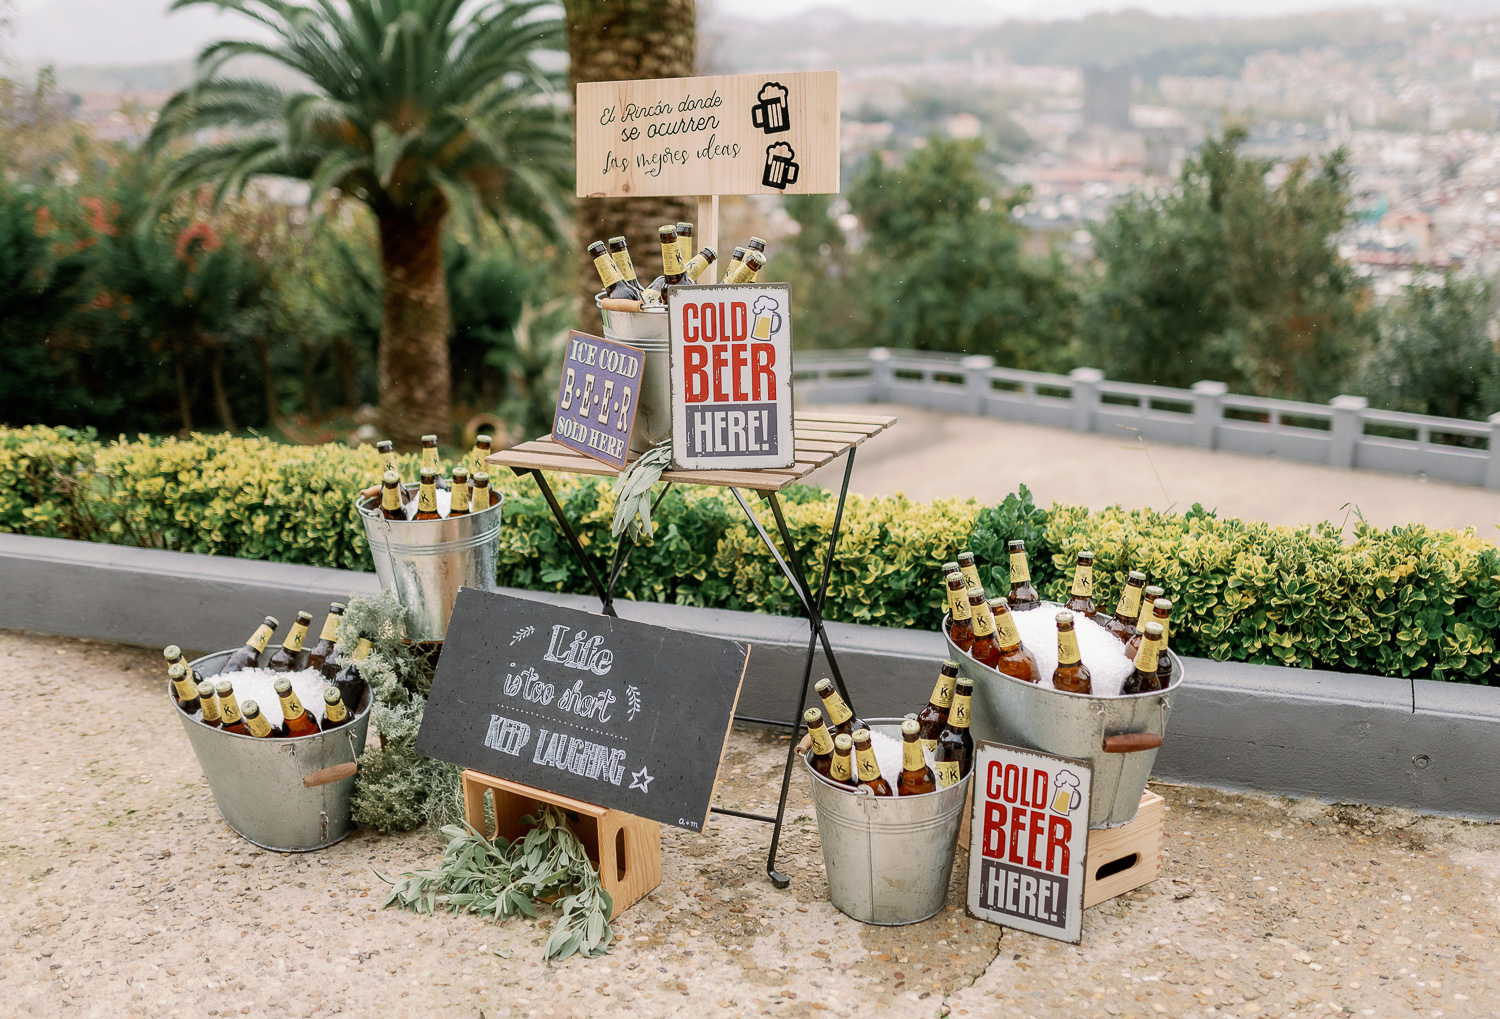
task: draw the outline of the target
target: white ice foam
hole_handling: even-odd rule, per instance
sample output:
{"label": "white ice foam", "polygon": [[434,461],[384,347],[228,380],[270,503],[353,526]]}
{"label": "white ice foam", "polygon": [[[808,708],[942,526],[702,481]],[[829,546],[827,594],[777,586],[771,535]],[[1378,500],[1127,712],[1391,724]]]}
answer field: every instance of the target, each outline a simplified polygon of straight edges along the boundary
{"label": "white ice foam", "polygon": [[[222,677],[232,683],[236,700],[242,707],[248,699],[256,701],[261,712],[274,729],[280,727],[284,721],[280,700],[274,689],[275,682],[282,677],[290,679],[294,691],[304,707],[321,725],[326,707],[323,694],[327,684],[318,670],[310,669],[284,673],[257,667],[242,670]],[[219,676],[204,677],[217,683]]]}
{"label": "white ice foam", "polygon": [[[1074,613],[1074,628],[1078,638],[1081,659],[1091,674],[1092,694],[1107,697],[1120,696],[1125,680],[1133,670],[1132,662],[1126,657],[1124,645],[1103,627],[1080,614]],[[1036,657],[1042,678],[1040,686],[1052,687],[1051,678],[1057,667],[1057,640],[1056,615],[1064,607],[1044,601],[1039,609],[1012,613],[1025,648]]]}
{"label": "white ice foam", "polygon": [[903,767],[903,740],[891,737],[882,732],[871,729],[871,743],[882,775],[895,790]]}

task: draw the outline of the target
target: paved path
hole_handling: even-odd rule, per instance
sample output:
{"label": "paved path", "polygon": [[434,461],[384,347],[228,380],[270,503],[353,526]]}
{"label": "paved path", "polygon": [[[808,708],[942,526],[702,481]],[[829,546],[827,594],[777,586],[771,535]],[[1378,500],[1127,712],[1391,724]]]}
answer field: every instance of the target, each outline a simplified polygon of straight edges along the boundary
{"label": "paved path", "polygon": [[[1263,457],[1158,444],[1143,447],[1133,435],[1122,432],[1118,438],[890,405],[843,405],[821,409],[895,414],[900,420],[894,428],[860,447],[850,489],[869,495],[903,492],[920,501],[942,496],[973,497],[987,503],[997,502],[1024,482],[1041,505],[1055,501],[1099,508],[1118,503],[1131,507],[1188,509],[1196,501],[1227,515],[1287,524],[1351,520],[1354,506],[1371,522],[1384,527],[1417,521],[1436,527],[1473,527],[1483,537],[1500,540],[1500,493],[1372,471],[1339,469]],[[812,481],[836,489],[841,479],[842,462],[813,474]]]}
{"label": "paved path", "polygon": [[[162,683],[159,653],[0,630],[0,904],[0,1015],[34,1017],[370,1016],[385,1019],[632,1016],[915,1017],[1268,1017],[1493,1017],[1499,1010],[1500,828],[1354,807],[1336,808],[1167,786],[1167,860],[1160,881],[1086,912],[1082,949],[1004,930],[966,917],[960,887],[968,861],[960,850],[949,908],[922,924],[897,928],[862,926],[838,914],[825,897],[820,844],[804,785],[792,794],[784,864],[794,883],[779,893],[763,877],[766,826],[716,816],[703,835],[664,829],[664,884],[621,916],[612,954],[546,969],[538,962],[548,920],[503,923],[379,910],[384,887],[374,875],[435,864],[440,842],[426,833],[387,838],[362,831],[322,853],[265,853],[235,836],[220,819]],[[771,810],[781,738],[736,730],[721,775],[722,804]]]}

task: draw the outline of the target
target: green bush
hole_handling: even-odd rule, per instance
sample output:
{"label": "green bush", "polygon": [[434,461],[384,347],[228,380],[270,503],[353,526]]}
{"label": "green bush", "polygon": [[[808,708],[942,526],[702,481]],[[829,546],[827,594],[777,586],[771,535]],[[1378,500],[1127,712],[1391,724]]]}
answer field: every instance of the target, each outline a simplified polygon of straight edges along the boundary
{"label": "green bush", "polygon": [[[903,497],[850,497],[829,584],[828,618],[890,626],[936,628],[945,604],[937,566],[966,545],[976,551],[988,589],[1007,588],[1005,541],[1026,540],[1034,581],[1046,597],[1063,600],[1076,552],[1087,547],[1096,552],[1096,590],[1107,611],[1129,568],[1142,568],[1176,601],[1172,641],[1179,653],[1217,659],[1484,683],[1500,681],[1500,552],[1471,531],[1436,530],[1415,524],[1383,531],[1358,521],[1350,539],[1331,525],[1289,528],[1218,516],[1197,506],[1182,514],[1072,506],[1036,507],[1025,487],[994,507],[952,498],[917,504]],[[370,447],[292,446],[215,435],[102,442],[92,433],[38,427],[0,430],[0,531],[356,569],[369,568],[364,535],[352,507],[355,492],[376,480],[378,459]],[[777,613],[797,612],[797,598],[730,496],[720,489],[676,486],[668,491],[656,513],[656,539],[635,551],[617,589],[622,598]],[[494,484],[507,497],[497,580],[504,586],[584,594],[590,591],[532,480],[500,471]],[[595,553],[608,558],[614,498],[609,479],[554,478],[557,496]],[[794,486],[782,499],[789,529],[806,563],[825,547],[836,505],[823,490]],[[756,511],[771,529],[770,508],[761,502]]]}

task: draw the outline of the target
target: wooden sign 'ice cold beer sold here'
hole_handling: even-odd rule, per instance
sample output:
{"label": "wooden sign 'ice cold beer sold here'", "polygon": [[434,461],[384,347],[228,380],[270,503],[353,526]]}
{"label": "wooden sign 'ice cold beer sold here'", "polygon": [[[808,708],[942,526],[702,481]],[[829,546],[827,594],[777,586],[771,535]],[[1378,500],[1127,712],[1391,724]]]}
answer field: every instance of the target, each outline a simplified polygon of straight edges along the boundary
{"label": "wooden sign 'ice cold beer sold here'", "polygon": [[789,467],[795,462],[791,386],[791,314],[787,284],[748,284],[669,287],[668,304],[671,345],[672,462],[677,468],[691,470]]}

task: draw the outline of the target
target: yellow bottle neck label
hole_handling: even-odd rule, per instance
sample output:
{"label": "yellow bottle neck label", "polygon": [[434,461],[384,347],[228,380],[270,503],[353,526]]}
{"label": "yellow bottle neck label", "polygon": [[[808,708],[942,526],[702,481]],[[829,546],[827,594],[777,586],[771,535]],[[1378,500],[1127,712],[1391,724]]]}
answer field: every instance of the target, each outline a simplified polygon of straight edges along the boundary
{"label": "yellow bottle neck label", "polygon": [[1157,617],[1155,619],[1162,627],[1162,637],[1159,644],[1158,653],[1159,658],[1165,655],[1168,646],[1169,628],[1167,618]]}
{"label": "yellow bottle neck label", "polygon": [[623,278],[619,269],[607,253],[594,258],[594,264],[603,284],[606,289],[612,286]]}
{"label": "yellow bottle neck label", "polygon": [[1073,596],[1087,598],[1091,598],[1093,594],[1093,567],[1080,565],[1076,567],[1075,573],[1070,593]]}
{"label": "yellow bottle neck label", "polygon": [[272,627],[268,624],[263,623],[254,633],[247,643],[259,653],[264,652],[273,633]]}
{"label": "yellow bottle neck label", "polygon": [[661,245],[663,266],[663,275],[670,276],[683,274],[685,269],[682,252],[676,240]]}
{"label": "yellow bottle neck label", "polygon": [[972,611],[965,591],[961,590],[956,591],[950,588],[948,594],[950,612],[954,621],[966,621],[972,618]]}
{"label": "yellow bottle neck label", "polygon": [[1006,611],[995,616],[996,638],[999,645],[1003,648],[1009,648],[1020,644],[1021,640],[1015,618],[1011,612]]}
{"label": "yellow bottle neck label", "polygon": [[627,249],[611,252],[611,257],[616,268],[621,277],[629,281],[636,281],[636,272]]}
{"label": "yellow bottle neck label", "polygon": [[1135,620],[1139,614],[1142,597],[1142,588],[1127,584],[1124,589],[1117,605],[1116,616],[1122,619]]}
{"label": "yellow bottle neck label", "polygon": [[337,638],[340,616],[330,613],[326,618],[320,634],[320,640],[326,640],[332,642],[336,642]]}
{"label": "yellow bottle neck label", "polygon": [[306,712],[294,690],[279,696],[282,707],[283,717],[287,720],[293,720],[300,717]]}
{"label": "yellow bottle neck label", "polygon": [[881,777],[879,765],[872,749],[862,749],[857,752],[857,764],[859,780],[866,783],[872,782]]}
{"label": "yellow bottle neck label", "polygon": [[302,651],[308,629],[308,625],[298,621],[293,626],[284,642],[283,647],[288,653],[296,653]]}
{"label": "yellow bottle neck label", "polygon": [[965,580],[966,587],[981,586],[976,564],[960,565],[960,571]]}
{"label": "yellow bottle neck label", "polygon": [[382,495],[382,508],[389,511],[399,511],[401,507],[399,486],[383,486]]}
{"label": "yellow bottle neck label", "polygon": [[709,260],[700,254],[691,257],[687,262],[684,270],[688,277],[695,281],[700,277],[710,264]]}
{"label": "yellow bottle neck label", "polygon": [[329,723],[341,723],[348,717],[348,713],[341,699],[331,704],[326,704],[325,715],[325,721]]}
{"label": "yellow bottle neck label", "polygon": [[813,753],[820,756],[833,753],[833,737],[828,735],[828,726],[819,724],[806,731],[812,738]]}
{"label": "yellow bottle neck label", "polygon": [[695,255],[693,248],[694,244],[694,239],[692,236],[679,233],[678,238],[678,244],[680,255],[685,264],[690,264]]}
{"label": "yellow bottle neck label", "polygon": [[837,781],[847,781],[852,777],[850,756],[841,753],[835,752],[832,759],[830,770],[830,777]]}
{"label": "yellow bottle neck label", "polygon": [[397,456],[393,449],[391,452],[380,454],[382,466],[382,472],[390,470],[395,470],[399,471],[397,464]]}
{"label": "yellow bottle neck label", "polygon": [[940,789],[950,787],[958,783],[961,777],[961,764],[957,761],[940,761],[933,764],[937,784]]}
{"label": "yellow bottle neck label", "polygon": [[834,726],[839,726],[853,717],[852,711],[843,700],[836,690],[830,690],[826,695],[822,695],[829,719]]}
{"label": "yellow bottle neck label", "polygon": [[258,712],[254,717],[245,717],[245,724],[253,736],[260,737],[266,737],[271,735],[271,725],[262,713]]}
{"label": "yellow bottle neck label", "polygon": [[240,722],[243,717],[238,705],[236,696],[232,693],[218,696],[221,719],[226,726]]}
{"label": "yellow bottle neck label", "polygon": [[921,740],[908,739],[903,741],[903,770],[908,771],[914,771],[919,772],[926,768],[926,764]]}
{"label": "yellow bottle neck label", "polygon": [[190,672],[185,672],[182,677],[173,682],[179,699],[185,701],[198,698],[197,687]]}
{"label": "yellow bottle neck label", "polygon": [[924,738],[919,741],[924,751],[928,753],[935,753],[937,748],[938,742],[936,738]]}
{"label": "yellow bottle neck label", "polygon": [[1010,561],[1010,575],[1012,585],[1030,582],[1029,569],[1026,552],[1011,552],[1009,557]]}
{"label": "yellow bottle neck label", "polygon": [[728,272],[723,282],[727,284],[742,284],[752,279],[756,271],[749,263],[739,263]]}
{"label": "yellow bottle neck label", "polygon": [[971,695],[961,694],[955,694],[948,721],[951,727],[957,729],[968,729],[971,719],[971,705],[972,699]]}
{"label": "yellow bottle neck label", "polygon": [[986,637],[995,633],[995,624],[993,616],[987,604],[982,602],[977,606],[971,605],[972,618],[971,622],[972,632],[976,638]]}
{"label": "yellow bottle neck label", "polygon": [[216,698],[211,695],[207,697],[200,697],[200,704],[203,720],[208,723],[213,723],[220,722],[222,717]]}
{"label": "yellow bottle neck label", "polygon": [[956,676],[949,676],[941,673],[933,689],[930,703],[943,710],[947,710],[951,707],[956,680]]}
{"label": "yellow bottle neck label", "polygon": [[1159,662],[1159,642],[1145,637],[1141,643],[1135,662],[1136,671],[1150,673],[1156,673]]}
{"label": "yellow bottle neck label", "polygon": [[419,512],[437,512],[436,487],[430,484],[424,483],[420,486],[419,499]]}
{"label": "yellow bottle neck label", "polygon": [[1076,632],[1072,629],[1058,630],[1058,659],[1059,665],[1070,665],[1079,663],[1081,659]]}
{"label": "yellow bottle neck label", "polygon": [[440,464],[439,459],[439,452],[437,448],[424,446],[422,450],[420,468],[431,468],[435,470],[439,468]]}
{"label": "yellow bottle neck label", "polygon": [[1154,618],[1154,606],[1148,601],[1143,599],[1136,621],[1136,629],[1144,631],[1145,624]]}
{"label": "yellow bottle neck label", "polygon": [[360,638],[356,648],[351,657],[351,662],[360,662],[365,660],[370,655],[372,647],[372,643],[370,639],[366,638]]}

